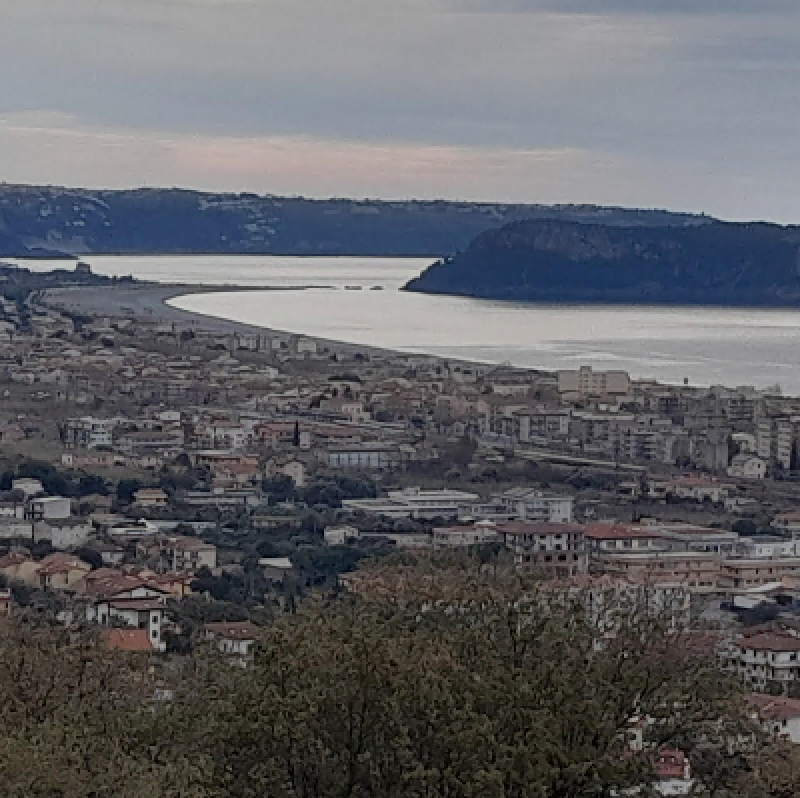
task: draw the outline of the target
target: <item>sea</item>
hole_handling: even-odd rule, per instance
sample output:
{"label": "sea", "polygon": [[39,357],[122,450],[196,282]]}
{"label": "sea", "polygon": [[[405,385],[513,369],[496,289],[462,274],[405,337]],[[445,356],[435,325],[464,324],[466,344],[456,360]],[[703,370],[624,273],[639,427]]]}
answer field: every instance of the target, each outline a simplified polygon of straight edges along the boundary
{"label": "sea", "polygon": [[[434,259],[404,258],[229,256],[87,256],[95,273],[171,283],[237,285],[281,290],[181,295],[169,303],[181,309],[288,332],[408,352],[550,370],[571,369],[588,364],[597,369],[622,369],[637,378],[651,378],[669,384],[780,387],[785,394],[800,395],[800,310],[651,306],[541,305],[415,294],[401,291],[403,284],[426,268]],[[72,267],[69,263],[19,261],[21,265],[40,270]]]}

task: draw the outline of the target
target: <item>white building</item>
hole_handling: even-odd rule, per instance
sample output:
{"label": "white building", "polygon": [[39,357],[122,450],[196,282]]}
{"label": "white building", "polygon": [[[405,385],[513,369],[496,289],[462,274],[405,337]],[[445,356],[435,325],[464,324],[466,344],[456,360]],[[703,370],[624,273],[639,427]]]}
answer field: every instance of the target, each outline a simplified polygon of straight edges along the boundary
{"label": "white building", "polygon": [[129,597],[116,597],[98,600],[87,607],[87,620],[96,622],[105,626],[111,626],[115,623],[122,623],[134,629],[146,629],[152,645],[155,650],[162,652],[166,650],[166,644],[162,629],[165,617],[164,594],[160,595]]}
{"label": "white building", "polygon": [[493,501],[497,502],[505,507],[511,519],[526,521],[545,521],[553,523],[570,523],[573,518],[574,497],[548,494],[541,491],[527,488],[513,488],[503,493],[492,497]]}
{"label": "white building", "polygon": [[329,526],[324,529],[324,538],[325,544],[330,546],[343,545],[349,541],[360,537],[360,530],[355,527],[347,525],[342,525],[338,526]]}
{"label": "white building", "polygon": [[437,527],[433,529],[433,544],[435,548],[467,547],[499,542],[501,537],[495,524],[488,522],[479,522],[471,526]]}
{"label": "white building", "polygon": [[33,525],[35,541],[48,540],[55,549],[68,549],[77,547],[87,543],[93,532],[93,528],[90,522],[84,519],[74,518],[48,518],[41,520],[35,521]]}
{"label": "white building", "polygon": [[68,447],[86,448],[111,447],[113,443],[113,434],[115,429],[120,423],[120,419],[99,419],[90,416],[81,418],[68,420],[63,429],[63,443]]}
{"label": "white building", "polygon": [[31,518],[35,520],[50,519],[65,519],[70,517],[71,513],[71,499],[63,497],[38,497],[30,500],[28,511]]}
{"label": "white building", "polygon": [[257,627],[249,621],[242,622],[231,622],[209,623],[205,625],[204,630],[206,640],[212,641],[220,652],[226,656],[232,664],[245,667],[252,663],[255,651],[255,646],[259,631]]}
{"label": "white building", "polygon": [[739,675],[749,684],[758,689],[765,689],[769,683],[778,683],[783,685],[800,677],[800,638],[787,634],[764,632],[732,641],[721,656],[726,667]]}
{"label": "white building", "polygon": [[432,519],[440,518],[447,519],[454,519],[469,511],[470,506],[478,505],[481,496],[472,493],[447,489],[425,491],[417,487],[389,492],[387,498],[348,500],[341,502],[344,508],[353,512],[359,512],[393,518]]}
{"label": "white building", "polygon": [[773,696],[757,694],[752,694],[749,699],[753,719],[759,721],[766,732],[787,740],[795,744],[800,743],[800,700],[790,698],[782,696]]}
{"label": "white building", "polygon": [[24,494],[26,500],[33,496],[36,496],[45,492],[42,484],[38,479],[28,478],[18,478],[12,480],[12,492],[19,492]]}
{"label": "white building", "polygon": [[217,547],[198,538],[186,537],[170,537],[164,542],[162,552],[162,560],[170,572],[195,571],[203,567],[213,569],[217,567]]}
{"label": "white building", "polygon": [[746,454],[739,454],[734,457],[727,471],[728,476],[740,478],[753,479],[765,479],[767,472],[767,461],[757,456]]}

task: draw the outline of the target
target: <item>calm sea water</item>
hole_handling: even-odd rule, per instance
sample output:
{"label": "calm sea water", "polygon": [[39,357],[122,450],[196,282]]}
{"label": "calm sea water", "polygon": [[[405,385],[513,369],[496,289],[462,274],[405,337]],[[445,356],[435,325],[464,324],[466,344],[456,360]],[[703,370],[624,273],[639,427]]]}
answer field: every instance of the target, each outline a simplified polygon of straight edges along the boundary
{"label": "calm sea water", "polygon": [[[92,257],[88,259],[97,273],[169,282],[280,286],[296,286],[296,290],[210,294],[180,297],[170,303],[182,309],[282,330],[362,344],[437,355],[550,369],[574,368],[582,364],[628,370],[632,375],[676,383],[768,386],[780,383],[786,393],[800,394],[800,311],[692,308],[529,305],[402,293],[398,288],[428,265],[428,260],[383,258],[201,257],[164,257]],[[347,290],[346,286],[361,286],[363,290]]]}

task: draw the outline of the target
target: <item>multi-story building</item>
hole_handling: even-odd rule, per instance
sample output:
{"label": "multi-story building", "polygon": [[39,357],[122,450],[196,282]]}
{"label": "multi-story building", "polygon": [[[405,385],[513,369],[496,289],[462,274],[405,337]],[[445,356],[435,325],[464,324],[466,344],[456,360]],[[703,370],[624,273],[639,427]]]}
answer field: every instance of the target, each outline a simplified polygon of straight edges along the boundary
{"label": "multi-story building", "polygon": [[628,373],[621,371],[606,371],[596,372],[589,366],[583,366],[577,371],[558,371],[558,390],[560,394],[572,394],[580,396],[628,395],[630,388],[630,379]]}
{"label": "multi-story building", "polygon": [[513,553],[515,565],[522,570],[533,571],[540,570],[560,578],[575,576],[588,570],[588,556],[584,534],[584,527],[574,524],[541,522],[515,521],[498,525],[498,532],[507,549]]}
{"label": "multi-story building", "polygon": [[756,452],[759,457],[768,462],[787,470],[792,466],[792,455],[795,439],[795,424],[788,418],[763,418],[756,424]]}
{"label": "multi-story building", "polygon": [[750,636],[731,641],[721,653],[722,664],[729,670],[739,675],[750,685],[758,689],[764,689],[771,683],[785,684],[800,679],[800,638],[790,634],[775,632],[761,632]]}
{"label": "multi-story building", "polygon": [[161,561],[170,572],[196,571],[203,567],[212,569],[217,567],[217,549],[213,544],[205,542],[197,538],[187,537],[169,537],[162,544]]}
{"label": "multi-story building", "polygon": [[508,515],[509,519],[525,521],[544,521],[554,523],[568,523],[572,521],[573,515],[574,498],[570,496],[551,494],[538,490],[527,488],[513,488],[503,493],[492,496],[492,503],[497,504]]}
{"label": "multi-story building", "polygon": [[481,502],[478,494],[453,490],[434,490],[426,491],[417,487],[389,492],[387,498],[343,500],[343,508],[355,512],[359,512],[393,518],[432,519],[438,518],[453,519],[469,512],[470,508]]}
{"label": "multi-story building", "polygon": [[594,566],[608,574],[644,582],[665,581],[680,584],[694,592],[713,592],[717,589],[720,579],[720,555],[712,552],[690,551],[632,551],[617,551],[597,552],[592,560]]}
{"label": "multi-story building", "polygon": [[92,417],[85,417],[77,419],[69,419],[62,428],[62,438],[66,447],[85,448],[111,447],[113,443],[113,435],[115,428],[120,424],[119,419],[99,419]]}

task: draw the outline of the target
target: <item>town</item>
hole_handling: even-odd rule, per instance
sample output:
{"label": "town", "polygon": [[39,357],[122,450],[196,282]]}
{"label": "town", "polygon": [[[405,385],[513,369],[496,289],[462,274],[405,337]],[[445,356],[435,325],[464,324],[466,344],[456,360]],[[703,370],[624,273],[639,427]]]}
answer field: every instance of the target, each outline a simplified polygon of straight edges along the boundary
{"label": "town", "polygon": [[793,742],[800,742],[800,400],[782,396],[779,388],[671,386],[587,367],[551,373],[343,346],[295,335],[207,329],[201,320],[165,323],[130,311],[92,318],[69,308],[70,289],[2,299],[0,330],[0,480],[0,612],[48,612],[61,623],[100,626],[109,647],[168,657],[210,640],[232,663],[250,664],[261,627],[315,589],[369,590],[369,575],[357,566],[401,551],[491,551],[519,570],[539,574],[550,584],[613,592],[636,587],[677,600],[688,618],[713,631],[720,667],[740,675],[753,692],[753,713]]}

